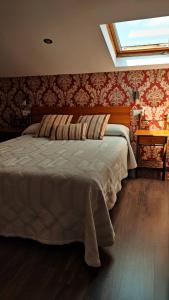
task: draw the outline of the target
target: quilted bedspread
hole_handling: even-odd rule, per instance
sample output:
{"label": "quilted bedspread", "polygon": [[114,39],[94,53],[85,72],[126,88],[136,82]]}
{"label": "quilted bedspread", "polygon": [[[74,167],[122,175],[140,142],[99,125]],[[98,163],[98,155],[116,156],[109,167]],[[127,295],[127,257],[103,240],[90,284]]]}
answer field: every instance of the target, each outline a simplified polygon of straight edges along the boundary
{"label": "quilted bedspread", "polygon": [[121,180],[127,176],[128,172],[128,168],[132,168],[136,167],[135,159],[126,139],[123,137],[106,137],[102,140],[70,141],[50,141],[45,138],[35,138],[30,135],[26,135],[0,144],[0,235],[7,236],[16,236],[34,239],[43,243],[52,244],[64,244],[79,240],[85,244],[85,259],[86,263],[92,266],[100,266],[100,262],[98,246],[107,246],[112,244],[114,240],[114,230],[109,215],[109,211],[114,205],[116,198],[116,194],[121,188]]}

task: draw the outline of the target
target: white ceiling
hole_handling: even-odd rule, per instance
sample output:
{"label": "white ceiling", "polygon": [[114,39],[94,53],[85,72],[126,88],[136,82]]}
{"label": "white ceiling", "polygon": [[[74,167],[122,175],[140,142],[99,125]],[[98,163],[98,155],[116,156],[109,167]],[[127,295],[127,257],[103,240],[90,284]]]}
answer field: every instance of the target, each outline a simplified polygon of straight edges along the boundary
{"label": "white ceiling", "polygon": [[[13,0],[0,0],[0,77],[11,76],[38,75],[66,74],[109,71],[113,71],[113,64],[99,27],[100,24],[124,20],[161,16],[169,14],[169,0],[83,0]],[[53,38],[53,44],[47,45],[42,42],[45,37]]]}

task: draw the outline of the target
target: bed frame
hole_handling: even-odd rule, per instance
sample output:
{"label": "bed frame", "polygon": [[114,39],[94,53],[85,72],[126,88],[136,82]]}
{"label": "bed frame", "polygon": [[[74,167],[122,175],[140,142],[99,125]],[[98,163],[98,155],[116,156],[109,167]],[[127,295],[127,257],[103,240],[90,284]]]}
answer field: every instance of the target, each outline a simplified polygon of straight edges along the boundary
{"label": "bed frame", "polygon": [[128,127],[130,126],[130,111],[131,111],[130,107],[121,107],[116,106],[106,107],[101,106],[91,107],[62,107],[62,108],[54,106],[51,107],[47,106],[40,106],[42,107],[37,106],[33,106],[32,109],[31,113],[32,117],[32,123],[40,122],[44,114],[73,114],[73,118],[72,122],[76,122],[78,119],[80,115],[101,114],[109,114],[111,115],[109,121],[110,124],[114,123],[117,124],[122,124]]}

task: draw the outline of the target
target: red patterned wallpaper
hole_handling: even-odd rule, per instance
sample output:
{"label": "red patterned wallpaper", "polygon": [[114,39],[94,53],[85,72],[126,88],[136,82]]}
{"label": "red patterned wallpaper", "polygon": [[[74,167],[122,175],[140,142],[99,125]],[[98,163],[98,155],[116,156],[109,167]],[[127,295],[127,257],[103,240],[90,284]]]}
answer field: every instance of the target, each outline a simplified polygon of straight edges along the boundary
{"label": "red patterned wallpaper", "polygon": [[[169,113],[169,69],[163,69],[159,70],[149,70],[120,72],[68,75],[46,76],[31,77],[9,78],[0,78],[0,127],[11,127],[11,121],[17,117],[21,117],[21,107],[24,100],[28,101],[30,107],[33,105],[57,105],[60,107],[65,106],[91,106],[100,105],[107,106],[112,105],[129,106],[134,104],[132,94],[133,90],[138,90],[141,103],[145,108],[145,113],[148,119],[153,119],[152,125],[158,128],[160,123],[154,122],[154,120],[163,118],[163,115]],[[133,133],[137,124],[133,118],[131,121],[131,138],[134,147],[135,141]]]}
{"label": "red patterned wallpaper", "polygon": [[99,104],[104,106],[113,105],[123,105],[128,106],[133,104],[132,92],[135,88],[139,90],[140,98],[142,105],[149,107],[149,115],[153,115],[155,109],[160,107],[161,113],[165,109],[169,107],[169,69],[163,70],[132,71],[126,72],[98,73],[89,74],[69,75],[47,76],[31,77],[9,78],[0,78],[0,126],[3,127],[10,126],[10,117],[20,115],[20,107],[25,99],[32,105],[57,105],[61,107],[65,105],[70,106],[94,106]]}

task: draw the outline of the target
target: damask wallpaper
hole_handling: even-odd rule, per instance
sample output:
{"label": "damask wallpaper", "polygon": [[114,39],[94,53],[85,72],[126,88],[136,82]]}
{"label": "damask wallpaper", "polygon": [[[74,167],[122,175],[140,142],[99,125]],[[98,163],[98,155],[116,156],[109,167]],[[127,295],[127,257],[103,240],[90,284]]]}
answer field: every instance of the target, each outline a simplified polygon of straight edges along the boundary
{"label": "damask wallpaper", "polygon": [[[145,116],[149,119],[152,126],[161,128],[160,122],[155,122],[156,118],[158,120],[162,119],[164,115],[169,113],[169,69],[163,69],[159,70],[149,70],[120,72],[68,75],[46,76],[11,78],[0,78],[0,127],[10,127],[13,120],[18,117],[21,117],[21,108],[24,101],[26,100],[30,109],[32,105],[37,105],[41,106],[46,105],[57,105],[60,107],[65,106],[89,106],[93,107],[97,105],[110,106],[108,105],[130,106],[134,106],[134,101],[132,96],[133,90],[138,90],[141,104],[145,109]],[[133,147],[135,146],[135,139],[133,133],[137,124],[135,119],[131,117],[131,136]],[[150,151],[146,151],[145,157],[150,156]]]}

